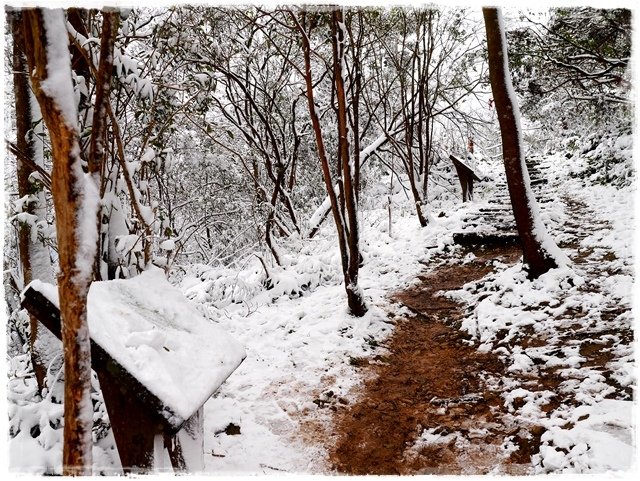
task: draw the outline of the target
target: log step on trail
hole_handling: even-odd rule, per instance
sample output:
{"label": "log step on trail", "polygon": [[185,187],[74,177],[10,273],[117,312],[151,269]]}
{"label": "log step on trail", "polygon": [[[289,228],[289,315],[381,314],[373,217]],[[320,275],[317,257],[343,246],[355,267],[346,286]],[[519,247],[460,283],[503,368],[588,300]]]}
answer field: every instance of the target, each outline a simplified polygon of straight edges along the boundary
{"label": "log step on trail", "polygon": [[481,246],[479,245],[495,246],[520,245],[521,242],[520,237],[517,233],[491,234],[485,234],[473,232],[460,232],[453,235],[454,243],[463,246]]}

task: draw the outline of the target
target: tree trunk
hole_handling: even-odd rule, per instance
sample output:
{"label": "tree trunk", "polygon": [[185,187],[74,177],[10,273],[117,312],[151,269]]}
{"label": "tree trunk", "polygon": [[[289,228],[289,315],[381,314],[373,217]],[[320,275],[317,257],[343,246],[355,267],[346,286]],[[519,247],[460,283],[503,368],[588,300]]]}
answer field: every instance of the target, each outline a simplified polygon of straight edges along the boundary
{"label": "tree trunk", "polygon": [[[354,182],[354,171],[359,170],[359,152],[354,156],[353,163],[350,157],[348,124],[345,85],[342,66],[344,61],[345,29],[341,8],[337,8],[332,11],[332,38],[334,54],[334,78],[338,107],[338,131],[341,142],[339,143],[344,191],[344,202],[348,227],[347,237],[348,253],[348,261],[347,266],[343,266],[348,303],[350,311],[354,316],[361,317],[367,312],[363,297],[358,285],[358,276],[360,259],[359,252],[359,238],[357,212],[356,186]],[[355,126],[359,120],[355,110],[353,122]]]}
{"label": "tree trunk", "polygon": [[276,179],[276,184],[269,203],[269,212],[266,223],[265,230],[265,241],[270,250],[275,261],[278,266],[281,266],[281,259],[273,240],[272,235],[272,230],[275,223],[276,209],[276,205],[280,189],[278,187],[279,183],[281,183],[284,177],[285,171],[284,166],[278,165],[278,175]]}
{"label": "tree trunk", "polygon": [[[25,50],[21,11],[14,11],[11,20],[13,43],[13,61],[16,127],[16,146],[19,152],[35,164],[36,158],[33,140],[29,133],[32,127],[32,120],[28,76],[24,54]],[[54,282],[48,247],[37,239],[37,232],[33,232],[27,224],[20,224],[18,234],[18,246],[24,287],[34,279],[39,279],[45,282]],[[59,354],[55,348],[58,341],[47,329],[39,329],[38,320],[30,314],[30,335],[29,342],[32,365],[39,389],[43,389],[48,365]],[[35,199],[26,204],[24,211],[29,214],[35,215],[38,220],[44,220],[46,216],[46,207],[43,191],[29,180],[34,170],[17,155],[17,167],[18,197],[30,196]]]}
{"label": "tree trunk", "polygon": [[55,209],[60,273],[58,287],[62,320],[62,334],[65,370],[63,475],[90,475],[92,464],[92,440],[91,435],[93,412],[90,396],[91,374],[90,342],[87,321],[87,295],[92,278],[94,261],[97,253],[97,220],[98,188],[83,172],[80,154],[77,108],[74,101],[66,26],[63,10],[24,10],[24,27],[27,55],[33,88],[50,136],[53,157],[52,190]]}
{"label": "tree trunk", "polygon": [[[117,30],[119,13],[104,9],[103,14],[103,19],[100,50],[100,57],[96,80],[96,94],[89,148],[88,165],[88,170],[93,178],[93,182],[97,185],[101,185],[101,181],[104,174],[106,158],[105,151],[105,145],[107,145],[107,113],[113,66],[113,58],[115,37]],[[109,238],[108,221],[102,223],[102,216],[108,217],[108,213],[99,209],[97,223],[101,228],[102,245],[100,251],[108,252]],[[101,267],[103,263],[108,264],[108,254],[105,259],[98,254],[94,268],[94,272],[96,280],[105,280],[102,273],[106,271],[108,279],[108,266],[105,270]]]}
{"label": "tree trunk", "polygon": [[[349,164],[347,135],[346,99],[343,83],[341,87],[335,86],[338,76],[342,82],[341,71],[335,70],[334,82],[335,89],[342,89],[340,104],[344,111],[342,115],[338,115],[340,146],[339,158],[342,162],[340,166],[343,177],[348,177],[348,184],[343,185],[343,192],[349,191],[349,199],[340,200],[334,187],[320,123],[320,119],[315,105],[311,67],[311,47],[305,27],[306,21],[306,13],[301,11],[301,24],[292,12],[291,15],[301,35],[304,59],[304,77],[309,111],[324,179],[336,227],[348,303],[351,314],[359,317],[365,314],[367,309],[357,283],[357,273],[359,266],[358,234],[355,197],[351,175],[351,168]],[[332,21],[334,57],[334,70],[340,65],[342,59],[338,56],[336,31],[338,20],[333,16]],[[345,219],[345,211],[340,208],[341,204],[348,205],[349,218]],[[348,227],[345,222],[349,223]]]}
{"label": "tree trunk", "polygon": [[537,203],[530,189],[529,177],[525,161],[519,114],[519,109],[511,81],[508,64],[506,37],[501,14],[497,8],[483,8],[483,12],[486,30],[489,66],[491,86],[501,131],[503,154],[507,182],[514,216],[523,247],[523,259],[531,278],[536,278],[549,270],[558,266],[558,262],[562,255],[558,248],[548,234],[538,214]]}

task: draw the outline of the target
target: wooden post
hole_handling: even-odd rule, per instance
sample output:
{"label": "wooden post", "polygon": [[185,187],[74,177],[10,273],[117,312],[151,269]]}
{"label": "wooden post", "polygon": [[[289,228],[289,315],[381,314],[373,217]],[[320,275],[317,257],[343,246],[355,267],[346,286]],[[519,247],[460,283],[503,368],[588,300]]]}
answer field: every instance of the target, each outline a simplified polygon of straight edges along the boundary
{"label": "wooden post", "polygon": [[99,369],[97,372],[100,385],[122,466],[125,474],[141,474],[151,472],[154,466],[154,440],[156,435],[164,433],[161,420],[152,415],[153,411],[138,399],[137,393],[133,392],[126,388],[122,389],[115,375],[107,370]]}
{"label": "wooden post", "polygon": [[[189,456],[185,456],[182,444],[187,442],[193,448],[195,443],[202,441],[202,408],[186,421],[174,413],[143,385],[98,345],[91,339],[91,350],[92,368],[97,373],[121,462],[125,474],[150,473],[156,465],[158,453],[155,452],[155,441],[159,436],[164,442],[172,466],[175,472],[201,471],[203,467],[202,454],[197,460],[193,453],[198,449],[189,449]],[[38,291],[30,287],[23,294],[22,307],[35,317],[57,337],[61,338],[60,310]]]}
{"label": "wooden post", "polygon": [[455,168],[461,185],[463,203],[473,199],[473,181],[481,181],[481,179],[472,169],[459,159],[453,155],[450,155],[450,159],[453,163]]}

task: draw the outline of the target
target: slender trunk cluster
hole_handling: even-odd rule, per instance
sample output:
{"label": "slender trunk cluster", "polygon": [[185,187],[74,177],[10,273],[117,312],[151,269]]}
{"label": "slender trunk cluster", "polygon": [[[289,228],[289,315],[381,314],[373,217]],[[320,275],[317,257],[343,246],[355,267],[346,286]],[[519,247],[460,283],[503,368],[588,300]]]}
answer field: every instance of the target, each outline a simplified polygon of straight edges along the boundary
{"label": "slender trunk cluster", "polygon": [[[416,10],[410,15],[404,12],[400,16],[400,23],[403,34],[399,48],[384,38],[380,40],[397,74],[397,80],[400,87],[400,116],[404,134],[402,140],[392,140],[393,151],[400,159],[407,176],[411,193],[419,223],[424,228],[429,222],[425,209],[426,204],[428,179],[431,166],[435,117],[433,112],[435,103],[441,93],[438,80],[431,88],[435,71],[432,60],[435,48],[433,31],[434,13],[432,9]],[[413,34],[415,41],[407,41]],[[410,25],[413,20],[415,26]]]}
{"label": "slender trunk cluster", "polygon": [[[92,129],[89,147],[88,164],[88,171],[96,185],[100,187],[100,194],[103,198],[106,185],[102,181],[105,172],[107,136],[107,111],[110,106],[109,97],[113,67],[114,55],[114,44],[117,31],[119,15],[116,11],[104,10],[103,15],[103,20],[101,36],[100,57],[96,78],[96,85],[95,102],[92,123]],[[103,274],[102,263],[109,264],[108,253],[108,214],[99,209],[97,222],[100,227],[100,233],[102,240],[101,244],[107,247],[104,253],[100,252],[96,257],[96,262],[94,269],[96,279],[105,280],[109,277],[107,268],[106,279]],[[102,217],[107,217],[106,222],[102,222]]]}
{"label": "slender trunk cluster", "polygon": [[363,316],[367,310],[362,294],[358,285],[358,276],[360,257],[358,235],[357,204],[353,174],[356,169],[354,164],[355,160],[351,158],[348,127],[346,96],[343,73],[344,65],[345,27],[340,9],[333,9],[331,17],[333,63],[333,80],[338,104],[337,117],[339,141],[338,146],[338,170],[340,177],[338,184],[341,197],[336,193],[317,108],[314,96],[314,84],[312,76],[311,59],[312,52],[306,22],[306,13],[302,11],[300,21],[292,14],[293,19],[301,36],[305,68],[304,74],[309,111],[324,179],[338,236],[342,267],[349,309],[352,315],[359,317]]}
{"label": "slender trunk cluster", "polygon": [[[348,126],[348,120],[347,103],[344,80],[346,73],[344,69],[345,53],[345,39],[346,31],[341,9],[333,9],[332,14],[332,41],[334,65],[334,79],[338,108],[338,157],[342,170],[344,205],[340,216],[343,223],[341,230],[348,250],[342,254],[342,261],[349,308],[354,316],[360,316],[365,315],[366,309],[358,284],[358,275],[360,259],[359,252],[359,238],[357,212],[357,179],[355,175],[359,170],[359,150],[350,148],[350,137]],[[357,125],[356,111],[352,111]]]}

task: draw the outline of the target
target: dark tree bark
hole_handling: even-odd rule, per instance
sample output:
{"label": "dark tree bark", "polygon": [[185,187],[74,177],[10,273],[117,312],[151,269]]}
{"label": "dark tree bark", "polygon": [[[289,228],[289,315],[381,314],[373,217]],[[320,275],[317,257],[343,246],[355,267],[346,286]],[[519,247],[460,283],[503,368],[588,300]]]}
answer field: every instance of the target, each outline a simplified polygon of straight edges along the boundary
{"label": "dark tree bark", "polygon": [[500,125],[504,162],[509,193],[518,232],[522,241],[523,259],[531,278],[536,278],[549,270],[558,266],[558,262],[553,253],[549,251],[549,246],[543,244],[543,238],[548,236],[542,222],[537,216],[537,205],[529,185],[529,177],[525,161],[519,122],[519,110],[511,82],[508,63],[506,37],[500,11],[496,8],[483,8],[483,12],[486,30],[490,78],[493,96]]}
{"label": "dark tree bark", "polygon": [[[357,185],[354,178],[354,173],[359,172],[359,150],[355,149],[353,163],[352,161],[349,140],[347,107],[343,68],[345,44],[345,27],[341,8],[337,8],[332,11],[332,37],[334,64],[334,79],[338,109],[339,157],[341,161],[345,211],[348,230],[346,234],[348,250],[346,270],[344,264],[345,276],[345,285],[349,308],[352,314],[358,317],[363,316],[367,311],[358,283],[358,276],[360,259],[359,250],[359,231],[357,215]],[[356,108],[353,112],[354,126],[359,121]],[[352,105],[352,109],[356,107]]]}
{"label": "dark tree bark", "polygon": [[[97,252],[97,222],[91,227],[86,221],[86,216],[95,217],[97,187],[84,174],[81,166],[77,112],[74,118],[68,118],[76,110],[64,102],[72,99],[71,68],[69,59],[63,56],[61,46],[66,44],[66,39],[55,38],[66,31],[63,11],[34,9],[23,11],[25,42],[32,85],[50,136],[53,157],[52,188],[55,210],[60,272],[58,288],[63,325],[62,332],[65,371],[63,475],[90,475],[92,464],[92,439],[91,435],[93,411],[90,397],[91,373],[90,341],[87,320],[87,296],[92,278],[94,260]],[[54,87],[46,83],[51,75],[56,75]],[[55,61],[55,71],[49,67]],[[68,69],[68,74],[57,69]],[[92,239],[96,239],[96,245],[92,245]],[[61,42],[53,47],[52,42]]]}
{"label": "dark tree bark", "polygon": [[[118,26],[119,12],[104,9],[103,14],[103,20],[101,36],[100,57],[96,78],[96,93],[92,124],[92,128],[89,147],[88,170],[96,185],[101,185],[106,160],[105,147],[108,143],[107,134],[107,111],[110,104],[109,97],[113,67],[114,44]],[[102,219],[103,213],[99,211],[97,224],[101,226],[102,246],[103,255],[96,256],[96,261],[94,269],[94,275],[97,280],[103,280],[100,267],[101,257],[103,262],[109,264],[108,252],[109,240],[109,234],[108,230],[109,222],[108,215],[104,214],[105,220]],[[112,265],[106,271],[114,272],[116,267]]]}
{"label": "dark tree bark", "polygon": [[352,315],[361,317],[368,311],[358,285],[359,256],[357,214],[357,204],[355,196],[352,171],[350,163],[345,92],[341,68],[344,51],[344,28],[341,11],[333,11],[331,20],[333,53],[334,83],[338,99],[339,159],[343,185],[344,199],[339,199],[335,191],[318,112],[315,104],[313,82],[311,67],[311,47],[306,27],[306,12],[302,11],[300,22],[292,12],[292,17],[301,36],[304,60],[304,76],[308,106],[324,180],[330,202],[337,233],[346,292],[349,309]]}
{"label": "dark tree bark", "polygon": [[[13,41],[13,60],[16,130],[16,149],[21,154],[17,156],[17,172],[18,194],[20,198],[31,195],[38,196],[38,193],[29,178],[34,171],[30,164],[35,163],[34,146],[29,133],[32,127],[29,84],[25,56],[25,49],[21,10],[10,13]],[[53,281],[47,247],[32,236],[31,228],[25,224],[20,224],[18,232],[18,246],[24,287],[36,277],[48,283]],[[48,365],[55,353],[52,348],[54,344],[49,341],[55,341],[46,330],[39,329],[38,320],[30,315],[30,330],[29,345],[32,364],[39,389],[43,389]],[[25,207],[25,212],[37,216],[44,207],[35,202],[29,201]]]}
{"label": "dark tree bark", "polygon": [[[81,46],[73,42],[70,46],[72,70],[76,73],[77,77],[84,80],[86,88],[88,89],[91,76],[89,63],[86,58]],[[67,10],[67,20],[72,27],[79,33],[87,39],[89,35],[86,25],[89,10],[73,7]],[[81,110],[86,110],[90,100],[84,93],[81,92],[79,106]]]}
{"label": "dark tree bark", "polygon": [[[351,103],[353,115],[349,117],[351,121],[350,124],[353,134],[353,147],[354,165],[353,182],[355,189],[356,201],[359,202],[360,194],[360,167],[361,169],[360,154],[361,147],[360,118],[359,111],[362,92],[363,87],[362,82],[363,78],[362,69],[362,49],[364,38],[364,21],[361,9],[355,9],[347,19],[346,26],[349,33],[351,51],[352,51],[351,57],[352,69],[348,72],[351,85]],[[354,35],[353,28],[353,21],[354,15],[357,19],[357,35]]]}

